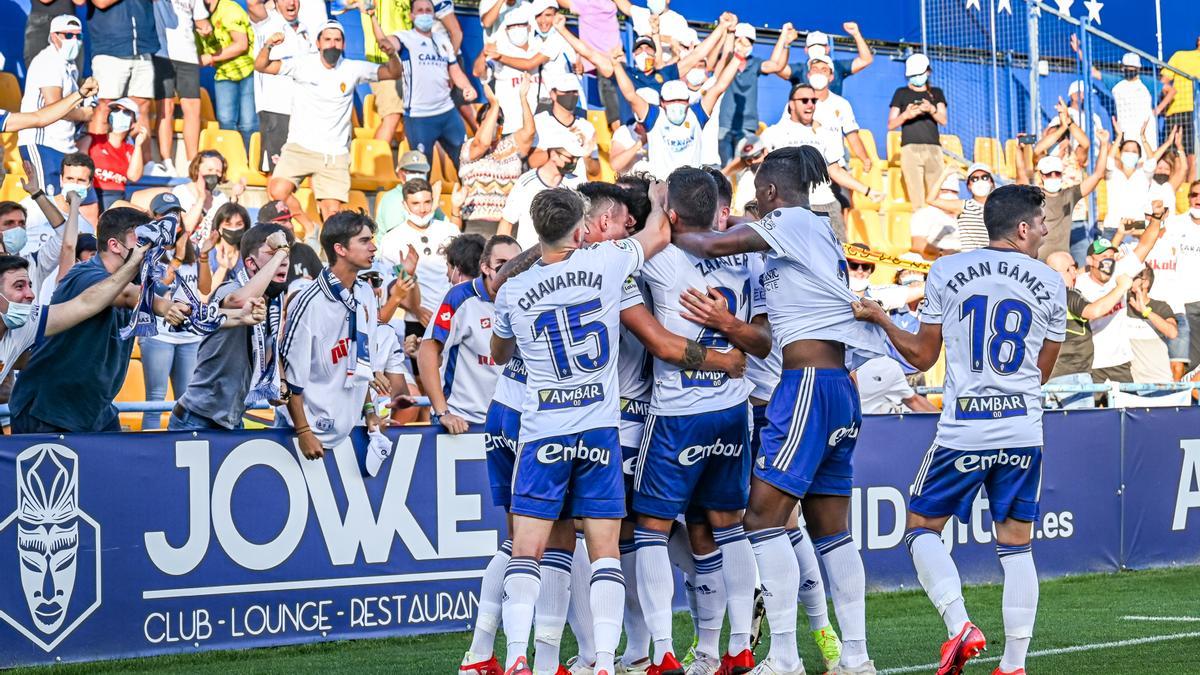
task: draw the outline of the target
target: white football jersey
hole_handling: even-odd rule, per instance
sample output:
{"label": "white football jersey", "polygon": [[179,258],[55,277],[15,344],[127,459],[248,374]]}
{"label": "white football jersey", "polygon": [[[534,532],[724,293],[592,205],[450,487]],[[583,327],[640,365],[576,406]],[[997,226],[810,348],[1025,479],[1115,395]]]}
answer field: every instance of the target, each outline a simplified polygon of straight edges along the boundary
{"label": "white football jersey", "polygon": [[424,334],[424,340],[435,339],[443,345],[440,372],[443,392],[450,412],[472,423],[483,423],[501,368],[492,361],[490,348],[494,318],[494,304],[489,296],[482,276],[453,286],[446,294]]}
{"label": "white football jersey", "polygon": [[[714,259],[698,258],[673,245],[668,245],[664,251],[644,265],[641,276],[650,292],[654,305],[654,314],[666,330],[705,346],[727,351],[733,347],[723,334],[690,321],[680,316],[684,309],[679,297],[689,289],[706,292],[711,285],[725,296],[730,312],[743,321],[750,320],[751,284],[747,264],[748,254],[740,254]],[[749,383],[744,379],[732,379],[721,371],[685,370],[667,362],[654,360],[654,384],[650,409],[653,414],[670,416],[717,411],[745,403],[749,390]]]}
{"label": "white football jersey", "polygon": [[760,220],[747,224],[768,243],[767,259],[762,279],[768,313],[775,343],[782,349],[797,340],[828,340],[847,345],[847,365],[853,369],[869,358],[886,354],[886,339],[880,327],[855,320],[850,303],[859,300],[848,287],[848,266],[841,246],[834,235],[827,217],[819,216],[801,206],[773,211]]}
{"label": "white football jersey", "polygon": [[503,338],[515,338],[527,370],[527,385],[522,408],[520,443],[599,428],[619,426],[617,365],[621,302],[626,278],[641,266],[645,257],[640,243],[632,239],[601,243],[576,251],[565,260],[556,263],[536,265],[509,280],[500,291],[496,304],[495,334]]}
{"label": "white football jersey", "polygon": [[1037,362],[1044,340],[1064,342],[1066,323],[1066,289],[1059,274],[1043,263],[1020,252],[986,248],[941,258],[932,264],[926,285],[926,300],[920,316],[921,323],[941,325],[946,354],[946,371],[943,408],[935,441],[938,445],[956,450],[990,450],[1042,446],[1041,373]]}
{"label": "white football jersey", "polygon": [[673,170],[685,166],[700,167],[704,158],[702,153],[703,129],[709,118],[699,103],[689,106],[683,124],[676,125],[670,122],[660,106],[650,106],[643,124],[647,131],[648,160],[651,166],[651,173],[660,180],[666,180]]}
{"label": "white football jersey", "polygon": [[[771,350],[767,358],[763,360],[747,353],[746,378],[752,385],[751,397],[764,401],[769,401],[780,379],[782,370],[782,350],[778,340],[772,340]],[[751,254],[748,258],[748,268],[750,275],[752,293],[751,302],[751,317],[767,313],[765,290],[762,283],[765,267],[764,257],[759,254]]]}
{"label": "white football jersey", "polygon": [[[622,446],[636,448],[640,447],[650,402],[653,379],[653,358],[634,334],[622,325],[620,330],[618,368],[618,386],[620,394],[620,436]],[[637,304],[644,304],[653,313],[653,302],[639,274],[626,279],[621,306],[622,310]]]}
{"label": "white football jersey", "polygon": [[495,391],[492,400],[513,410],[520,411],[523,405],[526,387],[527,373],[518,349],[504,367],[501,376],[497,379]]}

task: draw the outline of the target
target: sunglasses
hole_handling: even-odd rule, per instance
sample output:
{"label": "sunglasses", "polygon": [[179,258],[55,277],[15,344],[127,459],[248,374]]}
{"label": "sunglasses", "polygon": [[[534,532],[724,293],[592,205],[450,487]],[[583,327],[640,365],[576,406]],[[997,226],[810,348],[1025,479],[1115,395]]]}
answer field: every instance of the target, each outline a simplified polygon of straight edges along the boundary
{"label": "sunglasses", "polygon": [[817,103],[818,99],[814,97],[801,97],[797,98],[789,99],[794,102],[800,102],[803,104]]}
{"label": "sunglasses", "polygon": [[848,261],[848,265],[850,269],[855,270],[874,270],[875,266],[874,264],[854,261]]}
{"label": "sunglasses", "polygon": [[992,181],[991,177],[984,175],[982,176],[973,176],[968,179],[968,183],[972,183],[984,181],[988,182]]}
{"label": "sunglasses", "polygon": [[80,38],[82,34],[76,33],[56,33],[61,39],[68,40],[75,40]]}
{"label": "sunglasses", "polygon": [[1063,172],[1049,172],[1041,174],[1046,177],[1050,177],[1052,178],[1056,177],[1060,178],[1063,176]]}
{"label": "sunglasses", "polygon": [[1188,199],[1195,199],[1199,197],[1200,197],[1200,192],[1189,192],[1188,195]]}

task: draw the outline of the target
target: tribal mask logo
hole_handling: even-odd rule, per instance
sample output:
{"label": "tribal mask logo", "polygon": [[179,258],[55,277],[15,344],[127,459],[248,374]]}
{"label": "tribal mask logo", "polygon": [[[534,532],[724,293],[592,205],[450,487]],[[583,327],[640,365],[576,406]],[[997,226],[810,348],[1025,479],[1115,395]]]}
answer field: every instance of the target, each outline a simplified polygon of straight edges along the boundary
{"label": "tribal mask logo", "polygon": [[0,569],[20,573],[7,575],[9,579],[20,579],[20,592],[12,583],[0,593],[0,618],[49,653],[99,607],[101,600],[100,528],[97,522],[79,508],[78,459],[76,453],[65,446],[47,443],[28,448],[16,458],[17,501],[15,511],[0,524]]}

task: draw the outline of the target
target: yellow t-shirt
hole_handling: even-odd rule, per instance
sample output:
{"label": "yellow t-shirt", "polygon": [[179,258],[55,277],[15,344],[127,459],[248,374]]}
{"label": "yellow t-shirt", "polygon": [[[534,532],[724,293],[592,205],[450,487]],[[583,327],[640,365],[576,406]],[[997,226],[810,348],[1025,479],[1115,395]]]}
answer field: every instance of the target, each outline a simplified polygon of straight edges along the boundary
{"label": "yellow t-shirt", "polygon": [[[1173,71],[1163,69],[1163,77],[1172,83],[1176,90],[1174,98],[1166,111],[1166,115],[1192,112],[1194,107],[1193,94],[1193,84],[1191,80],[1177,76]],[[1200,49],[1178,51],[1168,60],[1168,65],[1200,79]]]}
{"label": "yellow t-shirt", "polygon": [[[385,35],[391,35],[403,30],[412,29],[411,12],[411,0],[375,0],[376,8],[376,17]],[[363,27],[365,55],[367,60],[374,63],[386,63],[389,59],[380,49],[374,35],[370,19],[365,13],[360,13]]]}

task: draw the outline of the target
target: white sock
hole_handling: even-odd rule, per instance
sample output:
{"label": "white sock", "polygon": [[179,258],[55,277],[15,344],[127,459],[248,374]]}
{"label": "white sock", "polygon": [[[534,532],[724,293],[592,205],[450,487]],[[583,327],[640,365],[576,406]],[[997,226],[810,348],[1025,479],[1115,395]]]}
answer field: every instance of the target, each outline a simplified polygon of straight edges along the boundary
{"label": "white sock", "polygon": [[505,670],[511,668],[518,658],[527,655],[528,643],[533,620],[534,606],[539,594],[541,582],[538,561],[531,557],[523,556],[510,558],[505,573],[502,612],[507,640],[507,648]]}
{"label": "white sock", "polygon": [[800,580],[799,600],[805,607],[810,629],[814,631],[830,625],[826,595],[818,560],[810,538],[803,528],[787,530],[799,568]]}
{"label": "white sock", "polygon": [[620,541],[621,568],[625,581],[624,628],[626,643],[623,660],[627,666],[649,656],[650,637],[638,598],[637,586],[635,546],[633,540]]}
{"label": "white sock", "polygon": [[801,663],[796,642],[797,602],[799,572],[796,560],[783,528],[770,528],[747,533],[755,555],[771,637],[769,657],[777,670],[799,670]]}
{"label": "white sock", "polygon": [[853,669],[869,660],[866,642],[865,597],[865,573],[861,557],[849,532],[843,532],[814,541],[814,546],[824,563],[843,645],[841,665]]}
{"label": "white sock", "polygon": [[695,569],[692,550],[687,527],[680,523],[676,523],[673,527],[668,539],[668,556],[671,563],[681,571],[684,579],[685,596],[689,610],[693,633],[696,634],[698,623],[698,608],[696,595],[694,591],[695,585]]}
{"label": "white sock", "polygon": [[944,620],[950,638],[958,635],[969,620],[963,599],[959,573],[939,534],[928,528],[914,528],[905,533],[905,542],[912,558],[921,584],[930,600]]}
{"label": "white sock", "polygon": [[672,630],[671,593],[663,590],[673,588],[674,581],[667,550],[667,534],[637,526],[635,531],[638,596],[649,631],[654,642],[654,665],[660,664],[664,655],[669,652],[673,653]]}
{"label": "white sock", "polygon": [[593,611],[595,646],[595,671],[605,670],[610,673],[615,672],[615,653],[620,640],[625,592],[625,583],[620,567],[620,560],[613,558],[601,558],[592,563],[592,571],[590,587],[590,601]]}
{"label": "white sock", "polygon": [[1039,596],[1039,585],[1030,545],[1019,547],[997,546],[1005,577],[1002,603],[1005,632],[1005,645],[1000,667],[1001,671],[1011,671],[1024,667],[1026,656],[1033,633]]}
{"label": "white sock", "polygon": [[590,585],[591,575],[591,564],[584,539],[580,534],[576,540],[571,566],[571,587],[574,591],[570,595],[567,617],[578,645],[578,655],[581,662],[588,665],[595,661],[595,647],[593,632],[593,615],[587,591]]}
{"label": "white sock", "polygon": [[746,572],[756,565],[753,548],[747,539],[741,523],[727,528],[714,528],[713,535],[724,559],[723,574],[725,583],[730,630],[728,653],[735,656],[750,648],[750,634],[753,615],[756,580],[753,575]]}
{"label": "white sock", "polygon": [[563,627],[566,620],[567,608],[571,594],[571,551],[558,549],[546,549],[540,562],[541,586],[535,607],[534,622],[535,653],[533,668],[536,675],[556,675],[560,662],[560,647]]}
{"label": "white sock", "polygon": [[725,580],[722,571],[722,552],[718,550],[705,555],[694,556],[696,573],[693,585],[697,603],[697,634],[698,638],[697,651],[716,658],[720,656],[720,637],[727,605]]}
{"label": "white sock", "polygon": [[506,565],[511,555],[512,540],[505,540],[486,568],[483,576],[471,646],[469,650],[472,655],[482,661],[489,659],[493,655],[495,637],[500,623],[501,605]]}

